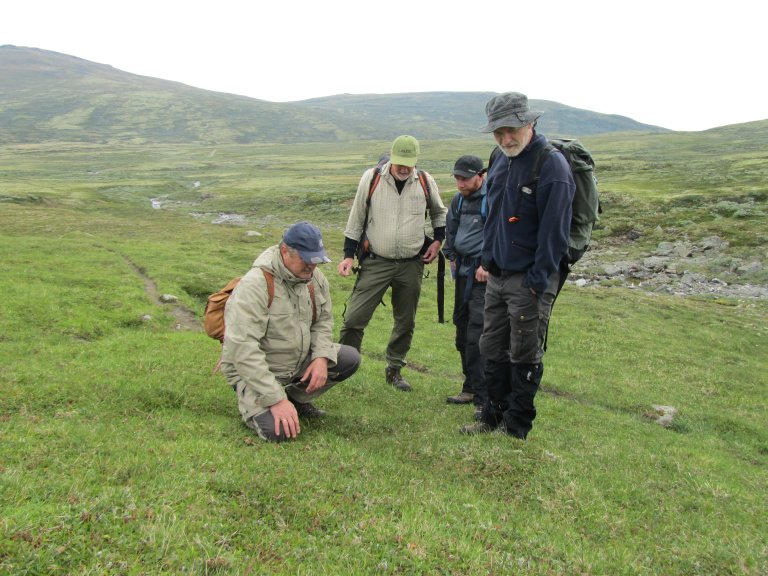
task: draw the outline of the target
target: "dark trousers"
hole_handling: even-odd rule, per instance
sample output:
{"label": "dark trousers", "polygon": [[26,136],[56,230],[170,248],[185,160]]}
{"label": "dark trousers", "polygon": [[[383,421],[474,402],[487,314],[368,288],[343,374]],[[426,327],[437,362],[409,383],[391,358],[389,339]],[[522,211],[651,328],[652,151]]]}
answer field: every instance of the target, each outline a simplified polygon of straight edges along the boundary
{"label": "dark trousers", "polygon": [[484,360],[479,348],[479,344],[483,329],[486,284],[473,282],[467,299],[467,277],[457,277],[455,284],[455,293],[453,319],[456,329],[455,345],[461,357],[462,370],[464,377],[462,392],[473,393],[475,406],[483,406],[487,394],[486,391],[484,369]]}
{"label": "dark trousers", "polygon": [[552,274],[544,294],[534,295],[525,284],[525,273],[490,276],[486,292],[485,320],[480,349],[486,360],[485,376],[488,393],[488,399],[483,410],[483,420],[494,427],[502,425],[508,433],[519,438],[525,438],[531,429],[536,415],[534,399],[539,387],[544,369],[542,360],[552,305],[558,291],[559,273]]}
{"label": "dark trousers", "polygon": [[[310,362],[311,358],[306,359],[296,377],[284,388],[287,396],[293,403],[306,403],[330,390],[334,385],[352,376],[358,370],[361,360],[359,352],[351,346],[341,345],[337,355],[337,364],[328,367],[328,379],[326,385],[310,394],[305,393],[308,383],[302,383],[299,379]],[[250,419],[244,423],[259,435],[262,439],[275,442],[281,442],[287,439],[284,434],[276,435],[274,418],[270,409]]]}

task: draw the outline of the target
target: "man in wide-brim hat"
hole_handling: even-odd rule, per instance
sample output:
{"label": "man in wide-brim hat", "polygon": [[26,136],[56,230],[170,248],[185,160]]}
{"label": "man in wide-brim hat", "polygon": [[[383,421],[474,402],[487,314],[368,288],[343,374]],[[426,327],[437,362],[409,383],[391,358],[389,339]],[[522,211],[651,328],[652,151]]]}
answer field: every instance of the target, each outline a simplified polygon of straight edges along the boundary
{"label": "man in wide-brim hat", "polygon": [[[525,439],[532,428],[536,413],[534,401],[543,373],[544,344],[552,305],[557,293],[561,264],[568,250],[571,210],[575,186],[568,163],[561,153],[549,150],[547,138],[535,131],[535,124],[541,113],[530,109],[528,98],[519,92],[508,92],[493,97],[486,105],[487,124],[480,131],[492,133],[501,152],[489,169],[486,183],[487,189],[488,215],[484,228],[482,267],[490,272],[486,289],[483,332],[479,349],[485,360],[485,379],[488,396],[478,422],[462,427],[461,432],[471,434],[489,432],[498,428],[515,437]],[[537,182],[528,181],[541,154],[544,154]]]}

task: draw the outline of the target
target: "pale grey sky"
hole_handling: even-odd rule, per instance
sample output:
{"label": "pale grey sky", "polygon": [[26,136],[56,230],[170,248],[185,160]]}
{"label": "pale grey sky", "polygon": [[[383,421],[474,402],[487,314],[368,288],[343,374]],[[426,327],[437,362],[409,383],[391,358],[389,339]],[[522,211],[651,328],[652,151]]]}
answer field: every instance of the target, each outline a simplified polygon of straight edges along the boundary
{"label": "pale grey sky", "polygon": [[55,51],[106,64],[128,72],[181,82],[196,87],[274,101],[288,101],[344,93],[385,93],[439,91],[521,91],[533,99],[544,99],[603,113],[620,114],[645,123],[686,131],[768,118],[768,90],[764,76],[766,8],[759,0],[663,0],[632,2],[589,0],[526,2],[491,0],[469,3],[392,0],[372,2],[361,0],[292,1],[224,0],[213,2],[166,0],[118,2],[99,0],[29,0],[5,3],[0,20],[0,43]]}

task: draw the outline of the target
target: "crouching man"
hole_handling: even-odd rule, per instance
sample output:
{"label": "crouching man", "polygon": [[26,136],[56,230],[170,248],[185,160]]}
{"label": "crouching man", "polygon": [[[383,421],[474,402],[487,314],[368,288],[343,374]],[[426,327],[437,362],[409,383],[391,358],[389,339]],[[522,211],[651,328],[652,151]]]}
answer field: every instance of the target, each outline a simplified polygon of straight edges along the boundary
{"label": "crouching man", "polygon": [[360,363],[360,354],[354,347],[332,343],[333,322],[329,285],[317,264],[330,262],[324,247],[320,230],[309,222],[299,222],[286,230],[280,243],[265,250],[255,261],[250,271],[241,279],[226,304],[221,371],[237,394],[239,410],[245,424],[263,439],[278,442],[297,437],[300,432],[300,417],[320,417],[326,413],[312,405],[313,400],[356,372]]}

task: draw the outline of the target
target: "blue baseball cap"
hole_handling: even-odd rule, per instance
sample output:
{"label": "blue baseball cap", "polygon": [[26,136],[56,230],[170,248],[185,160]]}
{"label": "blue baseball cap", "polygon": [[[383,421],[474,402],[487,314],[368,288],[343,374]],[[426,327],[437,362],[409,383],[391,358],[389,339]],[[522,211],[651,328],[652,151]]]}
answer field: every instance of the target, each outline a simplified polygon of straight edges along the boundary
{"label": "blue baseball cap", "polygon": [[283,241],[285,245],[297,250],[302,260],[308,264],[318,264],[332,262],[325,251],[320,229],[314,225],[306,221],[302,221],[293,225],[286,230],[283,236]]}

